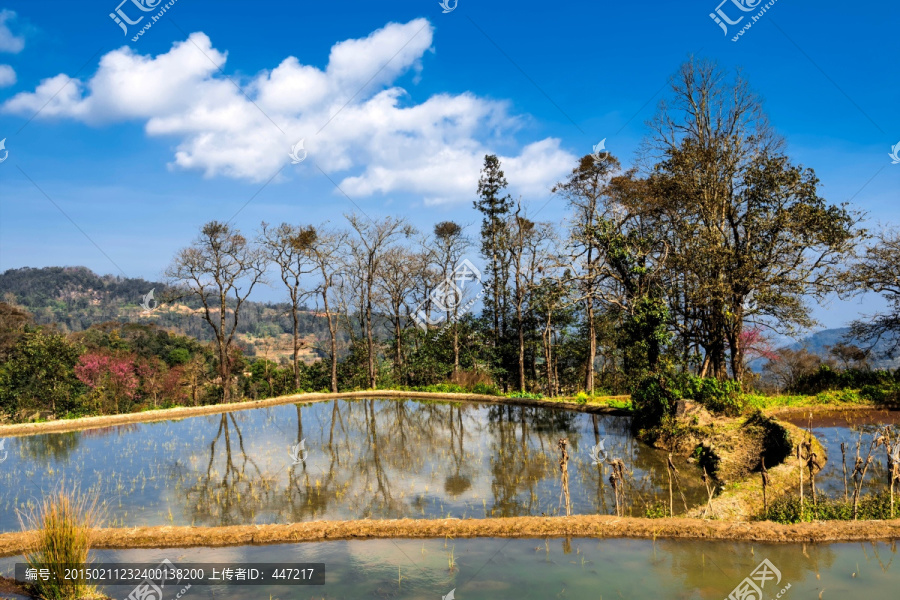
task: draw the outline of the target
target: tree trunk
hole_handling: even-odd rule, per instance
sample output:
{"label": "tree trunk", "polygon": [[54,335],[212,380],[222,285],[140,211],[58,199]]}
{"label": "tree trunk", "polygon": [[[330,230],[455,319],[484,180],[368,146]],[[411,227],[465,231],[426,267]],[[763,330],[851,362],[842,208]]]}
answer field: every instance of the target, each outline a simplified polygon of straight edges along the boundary
{"label": "tree trunk", "polygon": [[331,279],[326,276],[323,268],[323,276],[325,280],[323,284],[322,291],[323,304],[329,329],[331,350],[330,354],[331,360],[331,389],[332,393],[338,393],[337,372],[337,365],[336,354],[337,350],[336,337],[336,324],[329,308],[328,297],[328,293],[331,283]]}
{"label": "tree trunk", "polygon": [[549,321],[547,326],[542,333],[543,341],[547,383],[547,392],[548,396],[553,397],[553,382],[552,359],[551,338]]}
{"label": "tree trunk", "polygon": [[733,377],[743,389],[744,365],[744,351],[740,339],[740,327],[738,331],[730,337],[729,341],[731,353],[731,366]]}
{"label": "tree trunk", "polygon": [[497,264],[497,257],[496,250],[493,250],[492,255],[493,298],[492,299],[493,308],[494,334],[494,340],[495,346],[499,343],[500,337],[499,309],[500,305],[499,298],[499,276]]}
{"label": "tree trunk", "polygon": [[593,394],[594,390],[594,363],[597,350],[594,317],[594,310],[592,296],[589,294],[586,301],[587,307],[586,311],[588,324],[589,352],[586,367],[586,390],[588,394]]}
{"label": "tree trunk", "polygon": [[220,294],[220,328],[217,337],[219,350],[220,366],[220,374],[223,390],[223,402],[228,403],[230,399],[230,367],[227,354],[228,349],[225,337],[226,325],[226,298],[224,294]]}
{"label": "tree trunk", "polygon": [[[522,312],[522,306],[521,298],[519,297],[516,304],[518,336],[518,346],[519,390],[523,392],[525,391],[525,384],[524,337],[524,326]],[[520,296],[520,292],[517,291],[517,296]]]}
{"label": "tree trunk", "polygon": [[227,349],[223,340],[219,339],[218,350],[220,364],[219,365],[219,375],[221,380],[223,391],[223,403],[228,403],[230,399],[230,376],[227,353]]}
{"label": "tree trunk", "polygon": [[292,306],[293,330],[293,364],[294,386],[295,391],[299,390],[300,386],[299,365],[299,360],[298,356],[299,352],[299,323],[296,299],[293,299]]}
{"label": "tree trunk", "polygon": [[453,373],[456,374],[459,369],[459,343],[458,322],[459,318],[458,311],[458,302],[454,306],[454,311],[452,327],[453,333],[453,341],[454,363]]}
{"label": "tree trunk", "polygon": [[366,318],[367,343],[368,351],[368,363],[369,385],[370,389],[375,389],[376,383],[374,343],[372,328],[372,301],[371,278],[367,285],[366,312],[365,318]]}
{"label": "tree trunk", "polygon": [[401,317],[398,305],[396,312],[395,313],[395,338],[396,342],[395,346],[395,363],[397,382],[402,383],[403,364],[402,355],[402,345],[400,321]]}

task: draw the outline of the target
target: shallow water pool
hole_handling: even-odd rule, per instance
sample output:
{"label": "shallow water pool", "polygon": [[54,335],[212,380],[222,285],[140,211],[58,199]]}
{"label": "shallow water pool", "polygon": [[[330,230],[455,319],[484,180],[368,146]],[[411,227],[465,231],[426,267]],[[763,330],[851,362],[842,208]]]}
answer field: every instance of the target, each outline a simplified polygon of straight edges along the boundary
{"label": "shallow water pool", "polygon": [[[167,525],[209,526],[368,518],[465,518],[566,514],[557,443],[560,438],[569,439],[569,509],[572,514],[615,514],[615,495],[609,481],[610,468],[593,465],[588,448],[603,439],[610,456],[623,459],[626,469],[625,500],[630,514],[643,515],[647,507],[669,499],[665,454],[636,441],[629,432],[629,417],[591,414],[548,408],[404,400],[336,400],[309,404],[285,405],[168,421],[135,424],[75,432],[6,438],[7,460],[0,464],[0,531],[18,530],[17,510],[27,510],[62,480],[97,492],[106,505],[107,523],[112,526]],[[677,462],[684,500],[676,487],[673,493],[676,513],[707,499],[697,468],[687,462]],[[303,439],[306,451],[292,453],[292,447]]]}
{"label": "shallow water pool", "polygon": [[[325,563],[325,586],[274,586],[219,585],[193,586],[182,595],[185,599],[357,600],[365,598],[441,600],[451,594],[457,600],[536,600],[559,599],[588,600],[658,600],[689,599],[722,600],[740,586],[750,590],[756,584],[764,599],[832,599],[861,598],[880,600],[895,598],[900,571],[896,545],[881,543],[851,544],[758,544],[719,542],[607,539],[488,539],[371,540],[246,547],[110,551],[94,551],[93,559],[105,562],[159,562],[166,558],[184,569],[196,563],[256,563],[261,569],[272,563]],[[133,586],[104,586],[104,591],[117,599],[127,598]],[[162,600],[171,600],[183,589],[177,585],[168,585]],[[0,570],[8,573],[16,558],[0,559]],[[759,600],[759,596],[733,596],[737,598]]]}

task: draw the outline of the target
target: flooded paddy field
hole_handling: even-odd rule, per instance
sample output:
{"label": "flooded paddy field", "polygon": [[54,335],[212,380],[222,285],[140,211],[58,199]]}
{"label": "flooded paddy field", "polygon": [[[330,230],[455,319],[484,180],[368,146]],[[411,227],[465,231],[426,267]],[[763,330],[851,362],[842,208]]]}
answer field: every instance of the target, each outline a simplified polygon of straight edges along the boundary
{"label": "flooded paddy field", "polygon": [[[17,510],[28,509],[62,480],[98,494],[106,506],[107,526],[158,525],[210,526],[369,518],[473,518],[565,514],[557,441],[567,437],[570,510],[572,514],[615,514],[615,494],[609,481],[610,467],[593,464],[589,448],[604,439],[607,455],[625,462],[627,514],[639,515],[669,498],[665,453],[634,440],[629,430],[629,417],[581,413],[553,408],[405,400],[335,400],[310,404],[284,405],[169,421],[139,423],[81,431],[6,438],[7,459],[0,466],[0,532],[18,530]],[[677,460],[684,500],[675,489],[675,513],[707,500],[697,467]]]}
{"label": "flooded paddy field", "polygon": [[[524,539],[482,539],[374,540],[245,547],[150,550],[94,551],[91,558],[102,563],[158,563],[166,559],[182,568],[213,563],[227,564],[253,563],[262,568],[275,563],[324,563],[325,585],[194,585],[186,596],[193,599],[242,600],[246,598],[355,600],[359,598],[432,599],[447,597],[469,600],[507,598],[543,600],[549,598],[654,600],[658,598],[675,599],[722,600],[740,586],[757,586],[765,598],[836,598],[894,598],[900,571],[896,544],[878,543],[850,544],[751,544],[747,543],[570,538]],[[134,586],[109,585],[101,589],[114,598],[127,598]],[[9,575],[17,558],[0,559],[0,570]],[[181,589],[169,583],[167,598]],[[760,598],[756,595],[735,597]]]}
{"label": "flooded paddy field", "polygon": [[[808,414],[799,412],[779,418],[805,429],[811,425],[811,430],[827,452],[827,461],[822,470],[816,476],[816,487],[831,497],[844,497],[844,456],[846,460],[847,487],[849,494],[853,493],[852,475],[857,453],[857,442],[861,458],[864,462],[874,439],[887,432],[894,445],[900,440],[900,410],[839,410],[814,412],[810,420]],[[889,488],[889,477],[887,447],[883,445],[872,450],[872,461],[866,473],[863,490],[867,493],[884,491]],[[844,447],[842,456],[841,443]]]}

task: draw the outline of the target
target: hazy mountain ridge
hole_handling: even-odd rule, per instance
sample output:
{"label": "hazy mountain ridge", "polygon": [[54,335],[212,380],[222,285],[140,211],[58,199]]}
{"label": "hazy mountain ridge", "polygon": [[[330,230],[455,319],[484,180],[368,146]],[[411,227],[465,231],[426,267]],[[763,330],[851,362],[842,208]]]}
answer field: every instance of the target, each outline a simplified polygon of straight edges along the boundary
{"label": "hazy mountain ridge", "polygon": [[[787,346],[794,351],[803,348],[822,357],[827,357],[829,348],[839,343],[847,343],[865,349],[869,347],[871,343],[852,338],[848,339],[850,327],[841,327],[817,331]],[[887,369],[892,369],[900,367],[900,357],[889,358],[885,356],[889,343],[883,339],[872,345],[870,363],[872,368]]]}

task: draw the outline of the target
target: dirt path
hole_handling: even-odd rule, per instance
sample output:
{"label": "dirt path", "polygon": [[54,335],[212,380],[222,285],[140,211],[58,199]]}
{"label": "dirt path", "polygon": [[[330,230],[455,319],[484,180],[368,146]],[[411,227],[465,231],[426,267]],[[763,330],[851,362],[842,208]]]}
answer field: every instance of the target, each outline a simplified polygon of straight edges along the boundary
{"label": "dirt path", "polygon": [[[736,522],[683,518],[657,519],[588,515],[567,517],[526,517],[483,519],[320,521],[303,523],[218,527],[186,527],[164,526],[96,530],[95,549],[169,548],[256,545],[375,538],[506,537],[529,538],[557,537],[702,539],[789,543],[810,542],[846,542],[900,539],[900,519],[889,521],[827,522],[784,525],[767,522]],[[0,557],[23,554],[32,533],[0,533]]]}
{"label": "dirt path", "polygon": [[581,412],[616,414],[630,414],[626,411],[601,404],[582,404],[559,400],[537,400],[486,395],[397,391],[383,390],[340,393],[313,393],[284,396],[262,400],[193,407],[181,407],[124,414],[49,421],[38,423],[0,425],[0,437],[21,436],[99,428],[132,423],[182,419],[188,417],[275,406],[284,404],[311,403],[334,399],[420,399],[441,401],[491,403],[524,406],[552,407]]}

